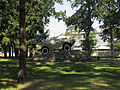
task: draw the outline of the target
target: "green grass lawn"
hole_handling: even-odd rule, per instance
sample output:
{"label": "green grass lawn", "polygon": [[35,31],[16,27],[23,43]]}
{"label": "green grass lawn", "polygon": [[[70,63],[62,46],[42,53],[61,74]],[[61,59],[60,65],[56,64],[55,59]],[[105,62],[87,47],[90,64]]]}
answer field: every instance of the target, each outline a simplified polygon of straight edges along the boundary
{"label": "green grass lawn", "polygon": [[8,59],[2,59],[1,57],[0,62],[0,90],[119,90],[120,86],[120,67],[116,67],[113,63],[91,62],[66,62],[62,63],[54,62],[42,62],[28,61],[27,64],[27,80],[24,84],[16,83],[17,74],[18,70],[18,60]]}
{"label": "green grass lawn", "polygon": [[[102,60],[100,61],[105,60],[107,61],[110,60],[108,61],[112,60],[110,61],[115,60],[120,60],[120,58],[119,57],[112,59],[114,58],[106,57],[99,57],[99,60]],[[92,56],[92,60],[98,60],[98,56]]]}

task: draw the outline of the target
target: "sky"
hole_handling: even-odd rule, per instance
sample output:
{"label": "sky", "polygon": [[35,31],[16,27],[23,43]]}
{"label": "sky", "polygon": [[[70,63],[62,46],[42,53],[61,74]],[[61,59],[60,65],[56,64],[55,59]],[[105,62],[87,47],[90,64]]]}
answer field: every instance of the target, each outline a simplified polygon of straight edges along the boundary
{"label": "sky", "polygon": [[[63,33],[65,33],[65,32],[67,28],[67,27],[63,21],[61,21],[63,20],[59,21],[53,17],[50,17],[50,24],[49,22],[48,26],[45,26],[47,27],[45,28],[50,30],[50,37],[58,36],[59,35]],[[57,4],[56,2],[55,6],[55,10],[58,12],[59,11],[65,11],[66,9],[66,15],[69,16],[73,15],[76,11],[76,9],[72,9],[69,2],[66,1],[68,0],[64,0],[63,5]],[[97,31],[100,31],[99,27],[98,29],[99,25],[98,21],[95,20],[95,21],[92,26],[93,26],[94,29],[97,29]]]}

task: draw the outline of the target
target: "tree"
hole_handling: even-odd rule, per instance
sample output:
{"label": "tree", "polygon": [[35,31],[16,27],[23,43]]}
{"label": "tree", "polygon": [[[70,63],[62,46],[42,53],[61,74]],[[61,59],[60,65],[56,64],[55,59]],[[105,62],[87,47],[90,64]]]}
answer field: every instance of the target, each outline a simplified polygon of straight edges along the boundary
{"label": "tree", "polygon": [[[26,55],[26,38],[25,23],[26,25],[26,27],[31,27],[28,29],[30,33],[30,37],[29,37],[30,39],[32,42],[29,42],[33,44],[33,41],[37,40],[35,41],[37,41],[38,37],[36,38],[36,36],[40,35],[37,33],[41,33],[41,30],[43,34],[44,27],[44,25],[48,23],[49,22],[49,18],[47,17],[49,17],[55,13],[55,8],[53,7],[55,2],[54,0],[39,0],[41,1],[35,0],[28,0],[29,3],[28,6],[29,7],[30,4],[30,7],[31,10],[26,10],[28,12],[25,12],[25,8],[25,4],[27,4],[25,1],[26,0],[20,0],[20,17],[19,21],[20,19],[19,25],[20,23],[20,33],[19,37],[20,39],[19,38],[20,42],[20,51],[19,66],[18,78],[18,82],[20,81],[24,81],[26,74],[25,76],[26,70],[25,71],[26,67],[26,63],[25,59]],[[27,19],[30,19],[30,23],[29,21],[26,23],[24,22],[28,20]],[[61,0],[58,1],[56,0],[56,2],[61,2]],[[43,35],[44,37],[45,38],[46,38],[45,35]],[[36,40],[32,40],[31,39],[35,38],[34,39]],[[28,18],[27,16],[25,15],[28,15]],[[33,38],[31,36],[32,34]],[[25,17],[26,16],[26,19]],[[33,29],[35,30],[32,30]]]}
{"label": "tree", "polygon": [[20,16],[19,22],[20,28],[19,33],[20,47],[20,51],[19,64],[18,80],[18,82],[24,81],[26,76],[25,72],[26,74],[26,59],[25,61],[26,55],[26,38],[25,34],[26,36],[25,27],[25,15],[26,17],[25,10],[25,0],[21,0],[19,1],[20,7],[20,11],[19,16],[20,14],[19,18]]}
{"label": "tree", "polygon": [[4,51],[4,57],[7,57],[7,45],[9,41],[7,34],[9,33],[6,33],[6,29],[7,30],[9,25],[11,24],[8,22],[10,17],[9,15],[10,11],[10,8],[7,7],[10,7],[9,1],[5,0],[1,0],[0,3],[0,27],[1,31],[0,29],[0,35],[2,39],[1,40],[1,44],[3,45],[1,45]]}
{"label": "tree", "polygon": [[103,3],[101,7],[103,10],[104,8],[104,10],[102,14],[101,20],[103,21],[103,25],[99,26],[103,29],[103,33],[102,38],[105,40],[109,40],[110,44],[111,52],[111,57],[114,58],[114,38],[115,32],[118,28],[119,16],[120,15],[119,10],[119,4],[118,6],[119,3],[115,1],[117,0],[111,0],[108,2],[109,1],[104,1],[104,5],[103,7]]}
{"label": "tree", "polygon": [[4,50],[4,57],[7,57],[7,47],[10,43],[9,32],[7,29],[5,32],[2,32],[3,37],[1,43],[2,41],[2,46]]}
{"label": "tree", "polygon": [[90,48],[90,44],[89,35],[91,31],[93,31],[92,25],[95,19],[96,15],[95,10],[96,12],[96,7],[95,9],[97,1],[98,0],[75,0],[72,4],[73,7],[79,7],[79,8],[76,12],[75,14],[74,14],[70,17],[65,20],[65,21],[67,25],[67,26],[74,25],[75,25],[76,28],[80,30],[78,31],[84,31],[85,33],[85,43],[86,41],[85,48],[86,54],[89,58],[91,54]]}
{"label": "tree", "polygon": [[[1,10],[0,15],[0,25],[1,31],[0,29],[1,43],[2,47],[4,50],[4,55],[6,58],[7,54],[6,55],[7,51],[6,51],[9,46],[9,55],[11,58],[11,47],[13,47],[15,45],[16,41],[18,38],[17,36],[18,32],[16,29],[18,28],[18,11],[17,13],[18,5],[18,1],[14,0],[1,0],[0,3],[0,12]],[[7,40],[9,40],[9,43],[6,43],[6,37],[7,38],[8,38]],[[13,48],[12,49],[13,51]],[[13,57],[13,54],[12,55]]]}
{"label": "tree", "polygon": [[[92,31],[89,36],[90,46],[90,52],[92,53],[96,48],[97,43],[97,39],[95,39],[96,37],[94,33]],[[81,46],[84,52],[86,49],[86,45],[85,47],[86,43],[86,40],[82,40]],[[84,34],[84,36],[85,36],[85,35]]]}

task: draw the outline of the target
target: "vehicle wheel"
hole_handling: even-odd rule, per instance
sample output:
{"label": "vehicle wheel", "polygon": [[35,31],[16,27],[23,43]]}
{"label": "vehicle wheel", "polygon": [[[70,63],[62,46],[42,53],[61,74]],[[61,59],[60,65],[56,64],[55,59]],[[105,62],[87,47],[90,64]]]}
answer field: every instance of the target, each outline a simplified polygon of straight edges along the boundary
{"label": "vehicle wheel", "polygon": [[43,47],[41,50],[42,54],[47,55],[49,52],[49,48],[47,47]]}
{"label": "vehicle wheel", "polygon": [[71,46],[68,44],[64,44],[63,46],[63,50],[66,51],[70,51],[71,50]]}

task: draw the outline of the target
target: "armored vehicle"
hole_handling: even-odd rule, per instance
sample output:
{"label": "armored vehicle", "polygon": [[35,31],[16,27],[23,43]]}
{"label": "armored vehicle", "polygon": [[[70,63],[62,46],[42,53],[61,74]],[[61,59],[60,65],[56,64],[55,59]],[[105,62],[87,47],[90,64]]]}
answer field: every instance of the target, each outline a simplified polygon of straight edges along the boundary
{"label": "armored vehicle", "polygon": [[42,54],[46,55],[44,54],[48,54],[51,50],[59,50],[63,49],[65,51],[70,51],[71,49],[71,48],[75,42],[75,40],[74,39],[70,39],[65,37],[61,38],[55,37],[53,37],[47,40],[37,44],[36,47],[36,52],[42,52]]}

